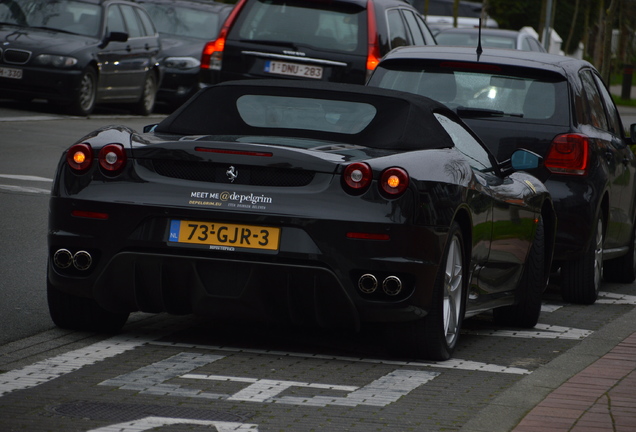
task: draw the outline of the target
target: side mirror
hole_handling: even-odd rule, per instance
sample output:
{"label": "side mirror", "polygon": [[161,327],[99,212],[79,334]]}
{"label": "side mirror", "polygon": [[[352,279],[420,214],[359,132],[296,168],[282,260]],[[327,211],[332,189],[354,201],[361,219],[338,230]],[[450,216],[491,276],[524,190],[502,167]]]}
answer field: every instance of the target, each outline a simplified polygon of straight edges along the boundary
{"label": "side mirror", "polygon": [[129,37],[128,33],[124,32],[110,32],[104,39],[99,47],[104,48],[112,41],[117,42],[127,42]]}
{"label": "side mirror", "polygon": [[535,169],[539,167],[544,159],[541,156],[533,152],[523,149],[517,149],[512,155],[510,160],[512,169],[516,171],[523,170]]}
{"label": "side mirror", "polygon": [[157,126],[157,124],[152,124],[148,125],[145,125],[143,128],[143,132],[146,133],[153,132]]}

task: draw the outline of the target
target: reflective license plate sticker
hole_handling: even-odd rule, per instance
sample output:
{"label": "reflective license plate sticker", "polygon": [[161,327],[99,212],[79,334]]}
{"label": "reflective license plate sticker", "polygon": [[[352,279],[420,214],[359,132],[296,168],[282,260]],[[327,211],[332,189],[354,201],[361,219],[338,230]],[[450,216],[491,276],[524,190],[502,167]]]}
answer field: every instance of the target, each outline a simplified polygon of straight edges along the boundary
{"label": "reflective license plate sticker", "polygon": [[265,72],[268,73],[300,77],[316,79],[321,79],[323,74],[323,68],[319,66],[305,65],[292,63],[273,61],[267,61],[265,65]]}
{"label": "reflective license plate sticker", "polygon": [[276,227],[268,227],[211,222],[176,220],[172,220],[170,225],[169,242],[216,246],[220,246],[242,248],[277,251],[279,247],[280,233],[281,229]]}
{"label": "reflective license plate sticker", "polygon": [[22,69],[0,67],[0,77],[7,78],[18,79],[22,79]]}

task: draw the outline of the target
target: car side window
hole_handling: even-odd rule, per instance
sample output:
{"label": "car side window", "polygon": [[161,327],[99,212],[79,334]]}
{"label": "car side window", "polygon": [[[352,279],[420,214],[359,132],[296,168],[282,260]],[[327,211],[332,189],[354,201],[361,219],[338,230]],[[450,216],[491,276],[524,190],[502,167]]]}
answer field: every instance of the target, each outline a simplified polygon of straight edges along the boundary
{"label": "car side window", "polygon": [[616,135],[621,136],[622,134],[621,127],[621,123],[619,114],[609,92],[601,79],[598,75],[594,74],[594,78],[600,91],[607,114],[609,125],[609,130]]}
{"label": "car side window", "polygon": [[127,32],[120,9],[117,5],[111,5],[108,10],[107,25],[107,32]]}
{"label": "car side window", "polygon": [[420,28],[416,20],[415,14],[412,11],[404,9],[402,12],[405,19],[408,25],[410,33],[411,33],[412,39],[414,45],[425,45],[427,44]]}
{"label": "car side window", "polygon": [[391,49],[401,46],[409,45],[409,39],[407,35],[407,31],[406,27],[399,10],[397,9],[392,9],[387,11],[387,15],[389,34],[389,41]]}
{"label": "car side window", "polygon": [[421,15],[415,14],[415,18],[421,31],[424,36],[426,44],[429,45],[435,45],[437,44],[434,36],[432,32]]}
{"label": "car side window", "polygon": [[483,172],[492,170],[493,166],[491,162],[490,155],[486,149],[473,137],[471,133],[460,124],[444,115],[435,112],[436,118],[452,139],[456,147],[467,159],[472,168]]}
{"label": "car side window", "polygon": [[140,8],[136,8],[136,11],[142,23],[143,28],[143,32],[145,36],[155,36],[156,32],[155,28],[148,14],[144,10]]}
{"label": "car side window", "polygon": [[132,6],[126,5],[121,5],[121,8],[129,35],[130,38],[134,38],[143,36],[141,24]]}
{"label": "car side window", "polygon": [[579,73],[583,86],[586,97],[587,121],[594,127],[605,130],[609,130],[606,116],[601,97],[598,91],[594,78],[590,70],[584,70]]}

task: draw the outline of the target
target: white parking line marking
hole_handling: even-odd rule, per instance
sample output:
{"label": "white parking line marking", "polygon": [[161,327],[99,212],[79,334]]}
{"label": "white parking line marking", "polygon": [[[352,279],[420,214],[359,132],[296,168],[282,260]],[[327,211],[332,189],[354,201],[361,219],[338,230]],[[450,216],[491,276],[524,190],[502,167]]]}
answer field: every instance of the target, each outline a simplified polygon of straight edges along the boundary
{"label": "white parking line marking", "polygon": [[26,193],[45,194],[50,194],[50,190],[32,187],[25,187],[10,185],[4,185],[0,184],[0,190],[6,190],[12,192]]}
{"label": "white parking line marking", "polygon": [[17,390],[22,390],[40,385],[89,365],[91,365],[148,343],[148,339],[131,336],[116,336],[80,349],[71,351],[33,364],[19,369],[9,371],[0,375],[0,397]]}
{"label": "white parking line marking", "polygon": [[213,421],[178,418],[168,418],[151,416],[145,418],[129,422],[125,422],[89,430],[88,432],[141,432],[164,426],[181,424],[194,425],[212,426],[216,428],[217,432],[258,432],[258,427],[254,424],[218,421]]}
{"label": "white parking line marking", "polygon": [[537,324],[534,329],[522,330],[501,330],[497,329],[481,330],[465,330],[464,332],[468,334],[486,336],[497,336],[503,337],[526,338],[553,339],[563,339],[580,340],[585,338],[592,334],[594,331],[542,324]]}
{"label": "white parking line marking", "polygon": [[599,297],[596,301],[596,303],[603,304],[617,304],[632,305],[636,305],[636,296],[606,292],[599,292]]}
{"label": "white parking line marking", "polygon": [[[415,389],[441,374],[437,372],[408,370],[395,370],[362,387],[293,381],[199,374],[189,372],[212,363],[225,357],[214,355],[182,352],[171,357],[100,383],[100,385],[113,386],[123,390],[131,390],[143,394],[264,403],[277,403],[299,405],[322,406],[335,405],[355,407],[360,405],[385,406],[395,402]],[[212,393],[190,386],[186,387],[168,382],[176,378],[244,383],[249,385],[231,394],[223,393]],[[345,396],[330,396],[316,395],[308,396],[279,396],[285,391],[293,387],[327,390],[335,392],[345,392]]]}
{"label": "white parking line marking", "polygon": [[387,365],[418,367],[429,367],[451,369],[499,373],[518,374],[523,375],[532,373],[529,370],[520,368],[503,366],[459,359],[452,359],[441,362],[404,361],[375,359],[352,357],[286,352],[270,350],[262,350],[238,348],[223,346],[218,346],[152,341],[148,344],[181,348],[188,349],[199,349],[211,351],[240,352],[305,358],[344,361],[364,363],[371,363]]}
{"label": "white parking line marking", "polygon": [[53,179],[46,178],[42,177],[26,175],[18,175],[4,174],[0,174],[0,178],[3,178],[28,181],[53,182]]}

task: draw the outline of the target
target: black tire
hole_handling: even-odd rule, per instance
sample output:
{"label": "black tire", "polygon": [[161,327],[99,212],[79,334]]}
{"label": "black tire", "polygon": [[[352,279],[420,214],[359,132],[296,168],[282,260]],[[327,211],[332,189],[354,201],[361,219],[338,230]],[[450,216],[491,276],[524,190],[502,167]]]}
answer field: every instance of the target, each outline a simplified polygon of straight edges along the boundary
{"label": "black tire", "polygon": [[610,260],[604,262],[603,267],[603,277],[605,281],[620,283],[632,283],[636,278],[636,226],[635,224],[631,234],[628,253],[620,257]]}
{"label": "black tire", "polygon": [[541,311],[542,295],[547,286],[547,282],[545,254],[545,228],[542,217],[538,222],[534,240],[530,250],[522,278],[518,286],[516,299],[518,304],[494,309],[493,314],[494,321],[497,325],[527,328],[532,328],[537,324]]}
{"label": "black tire", "polygon": [[582,257],[576,260],[564,262],[561,267],[561,284],[562,298],[567,302],[579,304],[592,304],[596,301],[600,288],[603,272],[603,244],[604,240],[603,225],[603,218],[599,216],[593,228],[592,241]]}
{"label": "black tire", "polygon": [[47,280],[47,298],[50,315],[54,323],[59,327],[67,329],[82,331],[90,331],[108,333],[113,333],[119,331],[124,325],[129,317],[129,313],[113,313],[105,310],[98,305],[94,300],[71,295],[59,290],[52,286]]}
{"label": "black tire", "polygon": [[69,107],[69,113],[73,115],[82,116],[86,116],[92,113],[96,104],[97,86],[98,80],[97,73],[93,67],[88,67],[83,72],[81,77],[79,89],[75,93],[74,98]]}
{"label": "black tire", "polygon": [[434,285],[431,311],[425,318],[409,324],[406,329],[409,341],[409,352],[416,356],[432,360],[447,360],[452,357],[457,344],[465,311],[465,300],[467,283],[463,237],[458,223],[452,223],[447,242]]}
{"label": "black tire", "polygon": [[133,105],[133,112],[139,115],[146,116],[150,115],[153,111],[155,103],[157,90],[158,90],[156,74],[152,71],[150,71],[145,78],[141,99]]}

